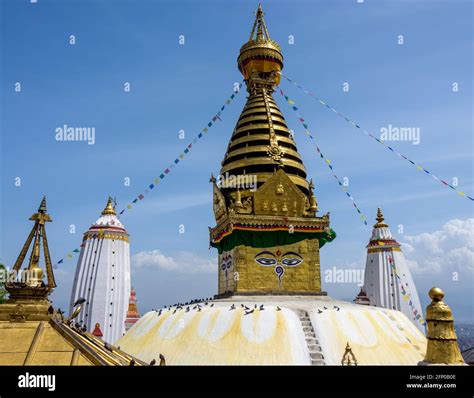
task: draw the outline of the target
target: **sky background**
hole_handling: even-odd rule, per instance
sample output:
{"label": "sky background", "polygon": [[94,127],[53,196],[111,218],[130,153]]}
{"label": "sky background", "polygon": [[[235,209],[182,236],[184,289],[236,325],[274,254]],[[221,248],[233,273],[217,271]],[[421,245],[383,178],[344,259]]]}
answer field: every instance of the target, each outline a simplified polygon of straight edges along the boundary
{"label": "sky background", "polygon": [[[0,261],[12,267],[32,225],[28,218],[36,211],[43,194],[47,195],[48,209],[54,221],[46,226],[54,263],[81,244],[82,234],[99,217],[109,195],[116,196],[119,211],[134,199],[168,166],[220,108],[241,78],[236,65],[239,48],[249,37],[257,1],[60,0],[0,0],[1,34],[1,197]],[[315,1],[262,1],[270,36],[280,43],[285,59],[285,73],[378,136],[386,126],[421,128],[421,143],[391,142],[395,148],[443,179],[459,181],[459,189],[473,196],[473,119],[472,108],[473,32],[473,4],[469,1]],[[424,307],[428,303],[427,292],[433,285],[441,286],[458,322],[473,322],[474,226],[473,204],[393,154],[283,80],[281,87],[294,100],[339,177],[349,178],[349,191],[373,225],[377,207],[381,206],[394,235],[403,245]],[[246,93],[242,91],[216,124],[164,181],[121,219],[131,236],[132,279],[141,312],[179,301],[214,295],[217,289],[217,251],[209,250],[208,226],[214,226],[210,174],[217,174],[233,129],[243,107]],[[365,226],[312,146],[288,105],[275,93],[275,97],[295,137],[309,176],[314,180],[321,214],[330,211],[332,226],[339,236],[321,250],[321,270],[363,268],[371,228]],[[67,308],[77,256],[57,268],[58,287],[51,297],[57,307]],[[65,125],[96,128],[96,143],[55,141],[55,128]],[[323,281],[323,288],[334,298],[353,299],[360,287],[353,283],[330,283]],[[130,82],[131,92],[124,92],[123,83]],[[343,92],[343,82],[349,82],[350,92]],[[178,131],[185,130],[186,140],[179,139]],[[69,35],[75,35],[76,45],[69,44]],[[404,45],[397,44],[399,34],[404,36]],[[16,83],[21,82],[21,92],[14,92]],[[21,177],[21,186],[15,186],[15,177]],[[185,44],[179,45],[179,36],[184,34]],[[131,186],[124,186],[124,178],[130,178]],[[69,233],[73,223],[77,233]],[[178,233],[182,223],[186,233]]]}

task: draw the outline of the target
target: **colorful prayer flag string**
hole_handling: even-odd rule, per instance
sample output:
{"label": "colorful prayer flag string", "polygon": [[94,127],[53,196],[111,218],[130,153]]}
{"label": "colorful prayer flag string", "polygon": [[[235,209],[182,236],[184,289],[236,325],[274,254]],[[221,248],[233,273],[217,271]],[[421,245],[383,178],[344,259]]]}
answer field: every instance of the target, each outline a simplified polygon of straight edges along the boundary
{"label": "colorful prayer flag string", "polygon": [[311,92],[307,90],[300,85],[296,82],[292,80],[281,72],[279,72],[288,82],[292,84],[317,101],[322,105],[336,114],[350,124],[361,131],[366,135],[380,144],[384,146],[399,157],[405,160],[410,163],[414,166],[419,170],[430,176],[441,183],[445,186],[450,188],[461,196],[469,199],[474,202],[474,198],[468,195],[464,192],[459,190],[444,180],[438,177],[422,166],[413,161],[406,156],[396,150],[392,147],[386,144],[383,140],[376,137],[374,135],[367,131],[358,124],[341,113]]}
{"label": "colorful prayer flag string", "polygon": [[[242,85],[240,82],[238,90],[234,90],[233,94],[228,98],[218,111],[201,131],[171,163],[164,169],[162,173],[149,184],[143,193],[140,194],[127,205],[124,209],[119,212],[118,217],[124,214],[125,211],[133,208],[133,204],[143,200],[147,194],[159,184],[171,171],[179,162],[183,160],[193,147],[209,130],[217,120],[221,121],[220,116],[227,106],[235,99],[236,95],[240,92]],[[58,264],[62,264],[65,260],[72,259],[74,253],[80,253],[80,249],[76,248],[70,252],[63,258],[58,261],[54,266],[56,269]],[[85,244],[81,244],[81,249]],[[103,233],[103,230],[98,231]],[[99,236],[97,234],[93,237]]]}
{"label": "colorful prayer flag string", "polygon": [[354,199],[345,186],[336,174],[330,160],[325,158],[316,141],[313,135],[310,133],[308,125],[303,117],[298,113],[298,109],[295,105],[295,101],[291,100],[288,96],[285,95],[282,89],[280,89],[280,93],[285,99],[295,113],[299,122],[301,123],[307,136],[311,139],[319,155],[323,160],[328,167],[341,188],[346,195],[352,202],[353,206],[359,215],[364,224],[368,226],[366,217],[361,211],[357,205]]}
{"label": "colorful prayer flag string", "polygon": [[133,205],[145,198],[145,194],[149,193],[153,189],[168,175],[177,164],[181,162],[199,140],[203,138],[204,136],[215,123],[217,120],[221,121],[220,117],[227,105],[229,105],[239,92],[242,86],[242,82],[239,85],[239,90],[235,90],[233,94],[227,99],[220,109],[211,119],[207,124],[199,133],[169,165],[164,170],[158,177],[154,179],[152,183],[148,185],[147,189],[142,193],[140,194],[130,203],[122,210],[118,213],[120,217],[126,211],[132,209]]}
{"label": "colorful prayer flag string", "polygon": [[425,325],[425,323],[423,317],[414,306],[411,296],[405,289],[401,281],[401,278],[398,273],[395,266],[394,261],[392,257],[388,256],[388,261],[390,265],[392,271],[395,276],[400,280],[399,284],[401,293],[402,295],[402,299],[407,302],[410,307],[413,317],[414,320],[419,322],[420,324]]}

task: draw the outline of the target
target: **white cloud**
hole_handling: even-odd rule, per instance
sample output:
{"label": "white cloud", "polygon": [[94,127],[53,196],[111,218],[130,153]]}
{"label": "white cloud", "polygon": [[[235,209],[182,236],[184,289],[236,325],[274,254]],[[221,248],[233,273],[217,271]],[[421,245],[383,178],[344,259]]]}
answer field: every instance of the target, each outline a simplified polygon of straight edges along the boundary
{"label": "white cloud", "polygon": [[409,265],[413,272],[418,274],[439,273],[448,273],[457,272],[467,274],[474,275],[474,218],[470,218],[465,220],[453,219],[444,224],[441,230],[438,230],[432,233],[423,233],[418,235],[405,237],[405,242],[401,242]]}
{"label": "white cloud", "polygon": [[132,266],[136,268],[153,267],[169,271],[179,272],[202,273],[211,273],[216,271],[217,267],[217,258],[213,259],[202,258],[191,252],[185,251],[178,252],[175,257],[167,256],[157,249],[150,251],[142,251],[132,256],[131,260]]}

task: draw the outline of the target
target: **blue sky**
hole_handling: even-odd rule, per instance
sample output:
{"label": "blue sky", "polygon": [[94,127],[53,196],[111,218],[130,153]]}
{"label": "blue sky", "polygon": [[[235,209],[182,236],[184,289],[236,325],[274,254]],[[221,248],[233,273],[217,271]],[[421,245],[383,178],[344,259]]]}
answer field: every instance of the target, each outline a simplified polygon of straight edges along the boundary
{"label": "blue sky", "polygon": [[[0,261],[12,266],[31,227],[28,217],[35,211],[43,194],[47,194],[49,211],[55,221],[47,227],[54,262],[80,245],[82,233],[96,220],[109,194],[116,197],[121,209],[146,188],[216,113],[241,77],[235,64],[239,49],[248,38],[258,2],[250,1],[77,0],[59,1],[1,0],[1,8],[1,236]],[[459,179],[459,188],[473,195],[472,46],[472,3],[468,1],[319,1],[280,1],[262,1],[270,36],[280,43],[285,59],[285,73],[378,136],[381,128],[391,126],[421,128],[421,143],[393,142],[393,146],[445,180]],[[473,217],[473,203],[455,194],[365,136],[284,81],[281,88],[294,99],[339,177],[349,177],[349,190],[372,225],[377,206],[381,206],[399,242],[426,240],[406,256],[416,264],[413,273],[424,306],[427,292],[433,284],[443,287],[456,316],[463,321],[473,320],[472,224],[464,222],[454,234],[449,222],[456,219],[465,221]],[[205,265],[215,260],[216,252],[208,249],[208,227],[214,224],[211,203],[210,173],[218,174],[226,146],[246,99],[243,91],[209,133],[149,196],[121,218],[131,236],[131,254],[156,250],[182,267],[165,269],[159,261],[157,266],[133,267],[132,282],[137,291],[141,311],[182,300],[215,294],[218,276]],[[314,178],[320,211],[330,211],[337,239],[321,251],[322,268],[363,268],[370,228],[365,227],[323,162],[318,158],[288,105],[274,94],[294,134],[309,175]],[[96,128],[96,143],[55,141],[55,128],[64,125]],[[57,306],[67,307],[76,258],[56,270],[60,284],[52,296]],[[333,297],[352,299],[359,288],[353,284],[322,284]],[[436,271],[430,268],[435,257],[451,264]],[[432,238],[449,244],[442,251],[425,242]],[[123,92],[124,82],[131,83],[131,92]],[[203,266],[194,270],[190,257]],[[187,139],[180,140],[177,133],[183,129]],[[397,44],[397,36],[404,35],[404,45]],[[343,92],[343,82],[350,84],[350,92]],[[69,225],[76,225],[76,234],[69,234]],[[76,37],[76,45],[69,45],[70,34]],[[185,224],[185,234],[179,234],[179,224]],[[131,186],[124,186],[124,177],[130,177]],[[185,36],[185,45],[179,45],[179,35]],[[460,86],[456,93],[451,89],[454,81]],[[21,177],[21,187],[15,186],[15,177]],[[21,82],[21,92],[15,92],[16,82]],[[459,280],[453,280],[452,272],[459,272]],[[403,234],[397,232],[397,225],[403,225]],[[294,44],[287,43],[290,35],[294,36]]]}

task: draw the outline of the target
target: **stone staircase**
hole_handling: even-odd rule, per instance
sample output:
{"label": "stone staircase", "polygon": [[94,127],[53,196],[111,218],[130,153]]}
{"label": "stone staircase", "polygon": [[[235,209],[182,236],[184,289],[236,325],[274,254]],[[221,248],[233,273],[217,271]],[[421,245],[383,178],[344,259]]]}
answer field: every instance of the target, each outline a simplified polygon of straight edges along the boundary
{"label": "stone staircase", "polygon": [[303,329],[305,336],[306,341],[310,356],[311,361],[311,365],[318,366],[325,365],[324,357],[320,346],[315,333],[308,314],[306,311],[300,311],[299,316]]}

